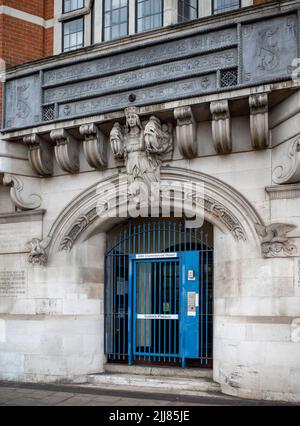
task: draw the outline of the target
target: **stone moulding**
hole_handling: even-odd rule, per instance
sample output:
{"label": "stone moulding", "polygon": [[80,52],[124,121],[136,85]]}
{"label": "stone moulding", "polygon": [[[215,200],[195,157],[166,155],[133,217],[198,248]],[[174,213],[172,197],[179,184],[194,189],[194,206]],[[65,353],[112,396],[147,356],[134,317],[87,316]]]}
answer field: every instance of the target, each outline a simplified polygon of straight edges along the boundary
{"label": "stone moulding", "polygon": [[285,152],[285,157],[281,158],[281,164],[277,165],[274,169],[272,173],[272,179],[274,183],[279,184],[283,184],[300,183],[300,138],[299,136],[291,142],[289,146]]}
{"label": "stone moulding", "polygon": [[43,176],[47,176],[52,175],[53,171],[53,150],[51,146],[41,137],[37,134],[34,134],[23,137],[23,142],[28,145],[29,152],[28,150],[28,156],[31,166],[39,175]]}
{"label": "stone moulding", "polygon": [[55,156],[57,161],[59,165],[62,170],[73,174],[78,173],[80,169],[79,154],[79,142],[64,129],[60,129],[51,131],[50,136],[56,145],[55,146]]}
{"label": "stone moulding", "polygon": [[295,225],[292,225],[280,223],[274,223],[268,226],[264,226],[257,224],[255,226],[258,234],[261,238],[261,248],[263,257],[267,258],[280,257],[286,257],[293,256],[297,254],[297,247],[293,243],[293,241],[288,238],[287,234],[297,228]]}
{"label": "stone moulding", "polygon": [[194,117],[192,109],[189,105],[184,107],[175,108],[174,112],[174,116],[177,121],[176,132],[177,142],[179,150],[181,154],[184,158],[190,159],[194,158],[197,154],[197,126]]}
{"label": "stone moulding", "polygon": [[79,130],[81,135],[85,137],[83,144],[83,148],[85,157],[89,165],[93,168],[98,169],[102,169],[107,166],[107,142],[106,137],[98,128],[95,123],[89,123],[91,124],[82,125]]}
{"label": "stone moulding", "polygon": [[210,109],[212,116],[212,134],[214,147],[217,154],[227,154],[232,152],[231,122],[229,106],[228,100],[212,101],[210,105]]}
{"label": "stone moulding", "polygon": [[21,210],[32,210],[37,209],[41,206],[42,200],[40,195],[31,191],[35,190],[34,185],[32,185],[32,179],[18,176],[10,174],[4,174],[3,179],[3,185],[11,187],[10,191],[10,195],[11,199],[15,206]]}
{"label": "stone moulding", "polygon": [[268,96],[265,92],[261,94],[254,94],[249,97],[250,115],[250,129],[252,145],[253,149],[266,149],[269,145],[269,132],[268,109]]}

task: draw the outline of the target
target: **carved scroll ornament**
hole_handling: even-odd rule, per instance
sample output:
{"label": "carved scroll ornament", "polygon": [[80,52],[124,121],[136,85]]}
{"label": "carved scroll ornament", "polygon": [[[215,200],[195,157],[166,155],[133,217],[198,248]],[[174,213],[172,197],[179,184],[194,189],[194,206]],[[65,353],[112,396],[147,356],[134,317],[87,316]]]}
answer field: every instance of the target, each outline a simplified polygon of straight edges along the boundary
{"label": "carved scroll ornament", "polygon": [[222,100],[216,101],[210,103],[210,109],[212,116],[212,132],[213,142],[216,153],[220,154],[224,154],[231,153],[232,149],[231,126],[231,122],[229,106],[228,100]]}
{"label": "carved scroll ornament", "polygon": [[182,156],[186,158],[190,159],[194,158],[197,154],[197,126],[193,114],[192,110],[190,106],[182,107],[174,109],[174,116],[177,121],[176,132],[177,142],[179,150]]}
{"label": "carved scroll ornament", "polygon": [[52,174],[53,170],[53,148],[41,137],[37,134],[33,134],[24,137],[23,140],[26,145],[28,145],[29,153],[28,151],[28,156],[31,166],[39,175],[44,176],[48,176]]}
{"label": "carved scroll ornament", "polygon": [[39,192],[34,184],[32,179],[28,178],[28,179],[14,175],[4,174],[3,181],[3,185],[11,187],[10,191],[10,195],[11,199],[15,206],[21,210],[33,210],[39,208],[41,205],[42,200],[40,195],[35,192]]}
{"label": "carved scroll ornament", "polygon": [[269,132],[268,109],[268,95],[265,93],[261,94],[254,94],[249,97],[250,115],[250,127],[252,146],[255,149],[266,149],[269,145]]}
{"label": "carved scroll ornament", "polygon": [[61,169],[69,173],[75,173],[79,172],[80,165],[79,160],[79,142],[64,129],[60,129],[51,131],[50,135],[51,139],[55,142],[55,153],[56,159]]}
{"label": "carved scroll ornament", "polygon": [[290,143],[286,149],[286,145],[279,147],[280,151],[280,164],[275,167],[272,174],[272,181],[277,184],[300,183],[300,137],[298,137]]}
{"label": "carved scroll ornament", "polygon": [[94,122],[90,124],[80,126],[80,134],[85,137],[83,144],[84,154],[87,161],[91,167],[97,169],[101,169],[107,166],[107,153],[106,138],[104,134],[98,128]]}

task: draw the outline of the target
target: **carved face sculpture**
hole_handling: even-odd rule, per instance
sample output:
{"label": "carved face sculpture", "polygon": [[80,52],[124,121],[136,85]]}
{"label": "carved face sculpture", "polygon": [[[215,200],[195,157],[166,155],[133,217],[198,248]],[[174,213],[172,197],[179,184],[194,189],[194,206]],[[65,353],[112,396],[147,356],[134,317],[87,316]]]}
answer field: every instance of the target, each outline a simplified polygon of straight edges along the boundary
{"label": "carved face sculpture", "polygon": [[131,113],[129,113],[126,117],[128,127],[134,127],[138,125],[138,121],[139,121],[137,114]]}

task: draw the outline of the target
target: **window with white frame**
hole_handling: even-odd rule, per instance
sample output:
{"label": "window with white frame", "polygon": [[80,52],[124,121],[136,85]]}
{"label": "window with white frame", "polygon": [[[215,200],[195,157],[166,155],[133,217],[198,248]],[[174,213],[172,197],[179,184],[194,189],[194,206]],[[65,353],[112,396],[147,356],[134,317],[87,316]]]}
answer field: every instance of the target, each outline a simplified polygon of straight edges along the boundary
{"label": "window with white frame", "polygon": [[81,48],[84,46],[84,17],[79,18],[68,21],[63,22],[63,52],[67,52],[73,50]]}
{"label": "window with white frame", "polygon": [[183,22],[195,19],[198,17],[198,0],[178,0],[178,23]]}
{"label": "window with white frame", "polygon": [[103,7],[104,5],[103,14],[103,37],[104,41],[112,40],[124,36],[128,35],[128,4],[128,0],[103,0]]}
{"label": "window with white frame", "polygon": [[137,12],[136,23],[137,21],[136,28],[137,32],[141,32],[149,30],[163,26],[163,0],[137,0]]}
{"label": "window with white frame", "polygon": [[224,12],[237,9],[241,7],[241,1],[239,0],[212,0],[212,10],[213,14],[223,13]]}
{"label": "window with white frame", "polygon": [[63,13],[67,13],[80,9],[84,7],[84,0],[63,0]]}

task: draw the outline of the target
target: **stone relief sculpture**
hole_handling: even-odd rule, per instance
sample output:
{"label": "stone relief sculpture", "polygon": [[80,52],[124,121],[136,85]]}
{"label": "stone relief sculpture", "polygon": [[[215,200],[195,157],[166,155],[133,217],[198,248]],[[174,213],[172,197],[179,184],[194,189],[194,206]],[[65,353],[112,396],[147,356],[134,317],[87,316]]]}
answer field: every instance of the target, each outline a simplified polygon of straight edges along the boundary
{"label": "stone relief sculpture", "polygon": [[276,155],[274,152],[273,155],[275,164],[277,163],[273,170],[272,175],[272,179],[274,183],[279,184],[283,184],[300,183],[300,140],[299,136],[288,143],[288,147],[285,143],[276,149]]}
{"label": "stone relief sculpture", "polygon": [[296,246],[291,242],[287,236],[287,234],[296,228],[296,226],[287,224],[279,223],[275,223],[267,226],[256,224],[255,227],[259,236],[261,237],[261,241],[262,253],[264,257],[273,257],[290,256],[295,254],[297,250]]}
{"label": "stone relief sculpture", "polygon": [[28,262],[33,265],[45,266],[47,262],[47,254],[46,250],[50,243],[51,239],[51,238],[47,237],[46,239],[42,240],[35,238],[34,238],[29,242],[27,243],[27,247],[28,249],[29,247],[30,251],[28,258]]}
{"label": "stone relief sculpture", "polygon": [[17,208],[21,210],[33,210],[41,207],[42,199],[38,192],[40,192],[37,184],[34,184],[34,180],[30,178],[21,177],[14,175],[4,174],[3,181],[3,185],[11,187],[10,192],[10,196],[12,201]]}
{"label": "stone relief sculpture", "polygon": [[152,182],[160,182],[160,169],[162,161],[162,156],[173,151],[173,145],[172,128],[170,124],[166,125],[161,123],[161,121],[155,116],[150,117],[144,128],[142,124],[136,107],[130,107],[125,110],[126,122],[125,126],[120,125],[120,123],[115,123],[110,135],[110,142],[112,151],[116,159],[122,159],[125,161],[129,187],[129,196],[134,197],[139,195],[144,184],[149,190]]}

